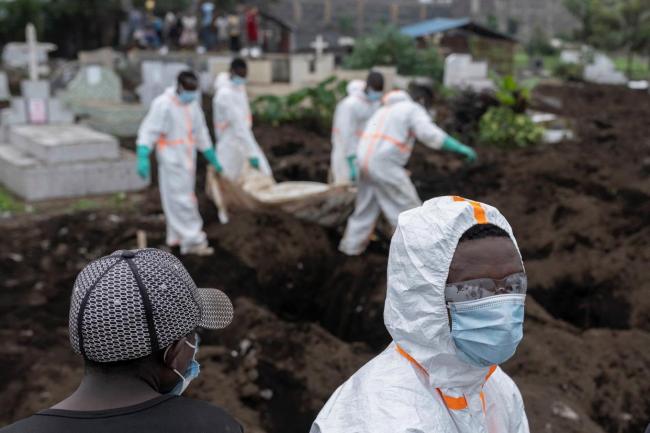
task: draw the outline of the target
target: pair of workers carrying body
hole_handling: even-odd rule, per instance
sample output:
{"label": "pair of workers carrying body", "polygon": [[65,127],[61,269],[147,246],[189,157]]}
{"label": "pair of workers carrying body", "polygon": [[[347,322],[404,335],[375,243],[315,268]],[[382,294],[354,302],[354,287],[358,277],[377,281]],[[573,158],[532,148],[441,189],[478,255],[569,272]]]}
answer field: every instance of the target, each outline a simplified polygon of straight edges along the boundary
{"label": "pair of workers carrying body", "polygon": [[200,105],[197,75],[190,71],[184,71],[179,74],[176,86],[169,88],[152,102],[150,109],[140,127],[137,140],[138,172],[144,179],[150,176],[150,154],[155,147],[158,163],[159,185],[163,209],[166,219],[166,243],[170,246],[179,246],[182,254],[211,255],[213,250],[208,244],[195,193],[196,161],[196,150],[200,151],[217,172],[234,181],[239,178],[243,166],[247,161],[253,168],[271,176],[271,168],[253,135],[250,109],[245,86],[248,67],[243,59],[234,59],[231,64],[230,72],[221,74],[216,80],[213,107],[215,131],[219,144],[216,151],[209,134],[204,115]]}
{"label": "pair of workers carrying body", "polygon": [[402,212],[420,205],[421,201],[405,167],[409,160],[416,140],[433,149],[441,149],[457,153],[473,162],[477,157],[473,149],[459,142],[439,128],[433,121],[428,111],[433,103],[432,91],[422,86],[412,86],[409,93],[402,91],[392,91],[382,97],[384,79],[380,73],[371,70],[365,83],[356,79],[347,86],[348,95],[337,105],[332,132],[331,176],[334,184],[357,182],[358,186],[354,212],[348,220],[344,236],[339,245],[340,251],[348,255],[359,255],[363,252],[374,229],[377,218],[382,212],[392,227],[396,227],[398,215]]}

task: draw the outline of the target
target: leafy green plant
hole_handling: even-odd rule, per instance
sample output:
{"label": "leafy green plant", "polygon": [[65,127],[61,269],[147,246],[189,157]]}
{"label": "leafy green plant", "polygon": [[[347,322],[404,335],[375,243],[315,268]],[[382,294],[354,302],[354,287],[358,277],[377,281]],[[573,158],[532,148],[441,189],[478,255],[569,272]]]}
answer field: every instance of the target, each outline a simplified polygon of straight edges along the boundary
{"label": "leafy green plant", "polygon": [[498,105],[489,108],[481,118],[479,124],[479,141],[483,144],[503,148],[510,148],[525,147],[539,142],[543,135],[544,129],[533,122],[526,112],[531,96],[532,85],[518,82],[510,75],[496,80],[497,87],[495,95]]}
{"label": "leafy green plant", "polygon": [[522,148],[539,142],[543,135],[544,129],[534,123],[526,114],[514,112],[511,108],[503,106],[490,108],[481,118],[479,126],[479,139],[482,144],[503,148]]}
{"label": "leafy green plant", "polygon": [[532,88],[518,82],[511,76],[505,76],[505,77],[495,79],[497,87],[496,92],[496,98],[500,105],[507,107],[518,113],[523,113],[527,108],[530,101]]}
{"label": "leafy green plant", "polygon": [[18,212],[24,210],[24,206],[15,199],[7,192],[0,188],[0,212]]}
{"label": "leafy green plant", "polygon": [[284,96],[266,95],[256,98],[252,104],[252,110],[257,119],[275,125],[288,122],[300,122],[314,125],[320,132],[329,132],[337,102],[346,94],[347,81],[337,81],[336,77],[331,77],[314,86],[301,89]]}
{"label": "leafy green plant", "polygon": [[572,81],[580,81],[583,79],[583,75],[584,69],[583,65],[575,63],[569,63],[559,62],[554,68],[552,72],[555,77],[565,80]]}
{"label": "leafy green plant", "polygon": [[397,27],[390,25],[378,26],[371,35],[357,39],[353,52],[345,60],[344,65],[351,69],[369,69],[376,66],[395,65],[399,74],[404,75],[414,75],[431,77],[435,82],[441,82],[444,70],[443,61],[435,48],[417,48],[413,39],[401,33]]}

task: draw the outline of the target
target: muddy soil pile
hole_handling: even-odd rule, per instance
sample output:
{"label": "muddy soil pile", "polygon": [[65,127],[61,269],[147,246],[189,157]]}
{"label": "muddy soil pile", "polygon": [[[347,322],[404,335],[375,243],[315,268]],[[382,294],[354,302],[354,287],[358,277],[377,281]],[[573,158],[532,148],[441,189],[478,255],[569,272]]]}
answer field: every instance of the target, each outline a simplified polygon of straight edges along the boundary
{"label": "muddy soil pile", "polygon": [[[469,168],[453,157],[417,148],[409,168],[423,199],[442,194],[459,194],[498,205],[514,226],[530,276],[531,296],[527,305],[526,336],[514,359],[504,366],[521,387],[533,432],[639,432],[650,420],[650,306],[647,238],[650,188],[649,177],[650,97],[615,87],[539,88],[540,104],[572,119],[579,139],[553,146],[510,152],[480,149],[481,162]],[[187,258],[182,259],[200,286],[221,287],[236,299],[236,321],[225,332],[205,334],[200,355],[202,375],[190,389],[190,395],[213,401],[232,411],[251,432],[304,432],[332,390],[389,342],[382,319],[388,239],[380,235],[362,258],[344,258],[335,251],[341,231],[324,229],[281,213],[236,213],[228,226],[218,225],[216,211],[198,190],[207,232],[217,251],[213,259]],[[74,276],[88,260],[120,248],[134,248],[136,228],[147,229],[151,246],[162,246],[164,229],[156,189],[143,193],[144,204],[134,211],[89,211],[38,217],[22,217],[0,223],[5,241],[0,244],[0,338],[0,426],[51,404],[75,388],[82,370],[80,362],[67,347],[67,308]],[[325,180],[329,161],[329,140],[294,126],[260,127],[256,130],[279,179]]]}

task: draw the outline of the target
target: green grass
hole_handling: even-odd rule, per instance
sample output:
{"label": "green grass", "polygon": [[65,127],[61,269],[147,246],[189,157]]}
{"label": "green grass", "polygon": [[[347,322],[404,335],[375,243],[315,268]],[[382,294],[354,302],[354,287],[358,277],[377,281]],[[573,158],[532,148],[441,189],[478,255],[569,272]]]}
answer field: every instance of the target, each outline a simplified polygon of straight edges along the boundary
{"label": "green grass", "polygon": [[[520,50],[515,53],[514,61],[515,67],[515,71],[520,71],[529,68],[531,59],[529,55],[524,50]],[[549,71],[553,71],[559,62],[559,58],[558,54],[553,56],[543,56],[543,61],[544,69]]]}
{"label": "green grass", "polygon": [[[650,70],[647,58],[640,57],[634,56],[632,63],[632,72],[628,78],[635,80],[647,79],[650,78]],[[622,72],[626,74],[628,73],[627,62],[627,55],[618,55],[613,57],[613,60],[617,69]]]}
{"label": "green grass", "polygon": [[5,190],[0,187],[0,212],[19,212],[24,211],[24,204],[16,199],[9,193]]}
{"label": "green grass", "polygon": [[86,199],[80,199],[74,203],[70,206],[68,210],[73,212],[89,210],[96,209],[101,205],[94,200]]}

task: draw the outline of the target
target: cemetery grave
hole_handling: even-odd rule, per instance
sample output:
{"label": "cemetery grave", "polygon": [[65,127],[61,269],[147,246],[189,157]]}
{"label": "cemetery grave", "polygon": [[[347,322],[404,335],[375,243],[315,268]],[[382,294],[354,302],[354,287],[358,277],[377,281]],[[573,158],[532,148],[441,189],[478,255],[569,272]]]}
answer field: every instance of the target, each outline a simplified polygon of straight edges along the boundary
{"label": "cemetery grave", "polygon": [[[116,138],[74,123],[75,117],[60,98],[51,95],[50,82],[39,77],[44,70],[38,64],[39,45],[36,40],[34,27],[30,24],[26,30],[29,79],[21,81],[21,97],[11,97],[10,107],[0,113],[0,183],[13,193],[28,201],[85,196],[143,189],[149,182],[140,179],[133,170],[135,155],[132,151],[120,149]],[[68,97],[73,104],[96,92],[99,87],[105,92],[98,96],[117,102],[121,94],[115,78],[107,71],[87,66],[71,84]],[[96,85],[92,89],[84,89],[84,82]]]}
{"label": "cemetery grave", "polygon": [[[635,433],[644,429],[650,409],[648,381],[650,330],[647,277],[647,217],[650,200],[649,169],[644,139],[650,132],[646,120],[650,114],[650,95],[623,87],[583,85],[542,86],[535,91],[534,109],[569,119],[575,125],[575,139],[508,152],[481,147],[479,163],[468,167],[455,157],[417,147],[408,168],[423,199],[443,194],[458,194],[493,203],[513,222],[530,278],[525,339],[515,357],[504,366],[522,390],[532,431],[560,431],[568,433]],[[220,224],[216,208],[202,190],[206,168],[200,163],[197,193],[208,236],[217,251],[212,259],[184,257],[183,261],[200,285],[223,287],[235,299],[236,321],[224,332],[204,333],[199,357],[203,373],[190,389],[188,395],[220,404],[241,420],[247,431],[260,433],[303,432],[332,391],[357,368],[385,347],[388,337],[382,323],[388,238],[380,233],[365,256],[346,259],[335,252],[342,227],[324,228],[275,209],[234,209],[229,225]],[[0,228],[10,241],[0,244],[0,273],[4,276],[0,307],[0,334],[6,343],[0,350],[0,364],[9,380],[0,394],[0,423],[12,420],[52,404],[77,385],[82,364],[67,346],[67,309],[73,278],[87,260],[119,248],[134,248],[138,229],[146,229],[151,247],[164,245],[164,225],[156,186],[132,195],[140,198],[136,207],[71,211],[55,215],[27,215],[0,221]],[[329,139],[295,123],[275,127],[259,124],[254,132],[267,153],[277,181],[326,181],[329,162]]]}

